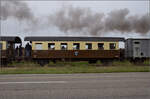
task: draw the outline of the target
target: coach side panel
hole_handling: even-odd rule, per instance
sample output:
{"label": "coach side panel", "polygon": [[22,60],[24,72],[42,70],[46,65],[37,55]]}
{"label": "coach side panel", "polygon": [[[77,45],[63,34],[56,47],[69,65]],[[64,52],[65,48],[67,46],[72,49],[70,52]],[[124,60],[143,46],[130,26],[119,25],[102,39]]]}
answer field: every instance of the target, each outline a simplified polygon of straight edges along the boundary
{"label": "coach side panel", "polygon": [[[87,59],[91,58],[95,59],[110,58],[118,58],[120,57],[119,42],[88,42],[74,41],[76,42],[70,41],[47,41],[43,42],[39,41],[32,41],[32,58],[51,58],[49,59],[54,58],[69,58],[67,59],[71,58],[80,59],[80,58]],[[53,50],[48,50],[48,43],[55,43],[55,49]],[[80,45],[80,49],[78,50],[74,50],[73,47],[73,43],[79,43]],[[68,45],[66,50],[61,50],[61,43],[67,43],[67,45]],[[86,49],[86,45],[84,44],[89,43],[90,43],[92,44],[92,48],[89,50]],[[104,45],[104,49],[98,49],[98,43],[103,43]],[[110,44],[114,44],[113,43],[115,44],[115,49],[110,49]]]}

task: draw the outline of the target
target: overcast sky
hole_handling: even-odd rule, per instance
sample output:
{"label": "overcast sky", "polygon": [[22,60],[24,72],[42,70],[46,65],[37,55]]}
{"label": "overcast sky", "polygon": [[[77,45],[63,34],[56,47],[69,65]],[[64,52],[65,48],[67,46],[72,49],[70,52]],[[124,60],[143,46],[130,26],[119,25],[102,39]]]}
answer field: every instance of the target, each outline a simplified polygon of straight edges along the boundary
{"label": "overcast sky", "polygon": [[[69,7],[85,9],[91,9],[89,10],[93,13],[103,13],[106,17],[112,11],[128,8],[129,12],[128,16],[142,16],[149,13],[149,2],[148,0],[146,1],[140,0],[142,1],[130,1],[126,0],[128,1],[21,1],[22,3],[26,3],[26,5],[30,10],[30,11],[34,16],[38,18],[38,23],[37,27],[34,23],[34,27],[30,21],[32,20],[17,19],[16,17],[11,16],[6,19],[2,20],[1,21],[1,35],[10,35],[8,36],[16,35],[21,37],[22,38],[26,36],[38,36],[36,35],[43,36],[88,36],[106,36],[110,37],[115,36],[119,37],[119,36],[128,38],[133,37],[146,37],[150,38],[150,31],[146,33],[137,33],[134,31],[126,33],[126,30],[123,34],[122,32],[113,30],[114,31],[108,31],[108,33],[102,33],[94,35],[83,33],[75,33],[78,31],[70,31],[68,28],[69,32],[70,33],[65,33],[65,31],[62,31],[63,28],[58,28],[57,26],[55,27],[48,23],[47,21],[54,21],[51,19],[47,20],[47,16],[48,17],[51,15],[55,15],[55,13],[63,9],[68,9]],[[17,8],[18,6],[18,9],[20,5],[19,5],[15,7]],[[19,16],[19,13],[15,13],[18,14]],[[61,22],[63,22],[62,19]],[[4,2],[3,0],[2,3]]]}

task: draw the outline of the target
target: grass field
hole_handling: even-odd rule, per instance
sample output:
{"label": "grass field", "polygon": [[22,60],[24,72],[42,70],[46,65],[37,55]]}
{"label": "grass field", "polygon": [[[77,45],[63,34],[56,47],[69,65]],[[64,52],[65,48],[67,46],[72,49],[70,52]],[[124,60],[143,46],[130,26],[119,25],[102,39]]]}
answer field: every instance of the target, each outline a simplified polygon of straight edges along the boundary
{"label": "grass field", "polygon": [[87,62],[58,62],[55,64],[51,62],[43,67],[35,63],[31,62],[22,62],[16,63],[18,62],[13,62],[13,63],[8,65],[8,67],[2,67],[0,70],[0,74],[63,74],[80,73],[104,73],[121,72],[150,72],[150,67],[149,62],[146,62],[143,64],[134,65],[127,61],[121,62],[116,61],[106,66],[102,65],[101,62],[97,62],[96,64],[90,64]]}

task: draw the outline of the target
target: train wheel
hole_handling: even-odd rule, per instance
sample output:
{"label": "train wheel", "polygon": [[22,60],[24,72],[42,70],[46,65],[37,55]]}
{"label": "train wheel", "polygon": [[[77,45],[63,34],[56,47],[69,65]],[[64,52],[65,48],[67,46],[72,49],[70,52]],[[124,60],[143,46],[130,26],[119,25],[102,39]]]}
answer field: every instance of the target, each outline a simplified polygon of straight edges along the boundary
{"label": "train wheel", "polygon": [[9,62],[8,61],[7,59],[1,59],[0,61],[0,65],[3,66],[7,66]]}
{"label": "train wheel", "polygon": [[40,66],[43,66],[49,63],[49,61],[47,60],[38,60],[38,64],[40,64]]}
{"label": "train wheel", "polygon": [[143,58],[135,58],[133,61],[134,64],[137,65],[144,64],[145,59]]}
{"label": "train wheel", "polygon": [[89,60],[88,63],[91,64],[97,63],[97,60]]}
{"label": "train wheel", "polygon": [[111,65],[113,62],[113,60],[106,59],[102,59],[104,60],[101,60],[101,63],[105,66]]}

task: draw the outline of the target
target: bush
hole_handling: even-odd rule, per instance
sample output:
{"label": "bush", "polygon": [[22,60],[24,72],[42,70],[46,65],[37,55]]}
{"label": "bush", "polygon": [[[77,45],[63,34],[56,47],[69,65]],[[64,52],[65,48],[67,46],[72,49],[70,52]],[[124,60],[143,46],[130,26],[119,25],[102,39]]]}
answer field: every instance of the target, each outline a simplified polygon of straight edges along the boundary
{"label": "bush", "polygon": [[8,64],[9,67],[13,67],[11,66],[20,68],[31,67],[29,68],[34,67],[39,67],[40,65],[36,63],[32,62],[28,61],[30,62],[24,61],[19,61],[21,62],[13,61],[13,62]]}
{"label": "bush", "polygon": [[132,66],[135,65],[130,62],[131,61],[124,60],[126,61],[113,61],[112,66]]}
{"label": "bush", "polygon": [[149,60],[145,60],[144,63],[144,65],[150,65],[150,58]]}
{"label": "bush", "polygon": [[59,66],[63,67],[64,66],[85,66],[89,65],[88,62],[84,61],[74,62],[65,62],[59,61],[55,63],[53,62],[48,62],[50,63],[46,66],[55,66],[53,67],[58,66],[59,68]]}

